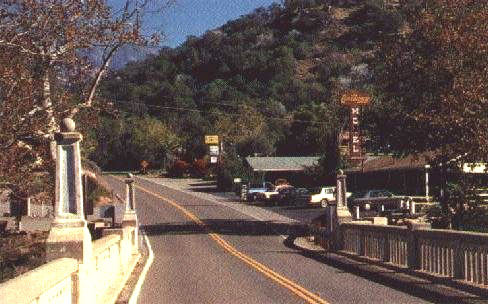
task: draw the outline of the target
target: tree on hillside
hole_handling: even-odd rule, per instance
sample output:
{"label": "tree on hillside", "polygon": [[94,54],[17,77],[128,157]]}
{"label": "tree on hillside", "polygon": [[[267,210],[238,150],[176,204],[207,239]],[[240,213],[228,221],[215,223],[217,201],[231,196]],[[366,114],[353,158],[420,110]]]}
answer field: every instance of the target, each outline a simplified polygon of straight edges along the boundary
{"label": "tree on hillside", "polygon": [[[51,159],[55,157],[53,135],[59,128],[59,123],[62,118],[69,116],[73,117],[81,111],[89,112],[95,108],[97,88],[115,52],[124,44],[144,45],[157,41],[157,36],[147,37],[143,34],[140,21],[144,10],[150,6],[155,9],[154,2],[126,0],[120,8],[112,9],[102,0],[81,1],[77,0],[49,0],[45,1],[23,0],[13,0],[0,2],[0,151],[12,157],[1,157],[0,162],[0,180],[12,187],[21,188],[23,193],[28,193],[28,185],[31,179],[20,178],[22,174],[31,175],[33,170],[45,171],[52,167]],[[101,65],[97,66],[93,65],[90,57],[94,50],[103,52]]]}
{"label": "tree on hillside", "polygon": [[129,148],[134,158],[139,161],[145,160],[149,162],[152,166],[156,165],[160,166],[166,162],[168,158],[172,156],[180,146],[180,138],[173,132],[162,122],[154,118],[146,117],[141,119],[136,119],[129,122],[129,142],[130,142],[126,148]]}
{"label": "tree on hillside", "polygon": [[227,153],[237,153],[237,148],[245,143],[251,143],[252,150],[246,150],[246,154],[261,153],[266,153],[269,146],[260,144],[260,139],[267,131],[267,125],[263,116],[257,110],[250,106],[243,104],[238,107],[237,114],[228,115],[226,112],[217,114],[214,130],[222,139],[224,144],[224,151]]}
{"label": "tree on hillside", "polygon": [[162,121],[152,117],[132,117],[119,117],[114,119],[105,117],[101,119],[101,123],[97,128],[94,137],[98,144],[95,150],[88,156],[104,168],[114,170],[131,170],[136,169],[143,160],[147,161],[152,168],[162,168],[173,156],[181,145],[181,138]]}
{"label": "tree on hillside", "polygon": [[[372,133],[377,135],[377,142],[381,142],[385,148],[404,154],[434,151],[438,157],[437,163],[453,159],[459,159],[464,162],[488,162],[488,86],[486,81],[488,75],[488,5],[485,1],[465,0],[452,1],[446,0],[418,0],[403,2],[402,9],[405,21],[401,32],[384,43],[377,64],[378,68],[376,72],[377,96],[373,113],[370,117]],[[444,209],[456,214],[462,206],[450,208],[444,199]]]}
{"label": "tree on hillside", "polygon": [[[128,66],[123,70],[111,74],[106,86],[107,96],[119,101],[120,109],[142,115],[150,115],[162,120],[183,138],[185,150],[184,160],[191,161],[207,150],[197,138],[221,130],[225,133],[237,134],[241,139],[230,138],[234,149],[241,156],[255,153],[285,155],[319,155],[323,153],[324,142],[319,139],[330,130],[336,131],[336,125],[323,129],[313,122],[326,120],[337,115],[343,122],[348,112],[335,110],[335,104],[344,90],[352,88],[362,89],[370,85],[372,66],[370,62],[377,45],[376,40],[394,31],[390,26],[396,24],[381,7],[382,1],[334,0],[296,1],[282,2],[231,21],[221,27],[206,33],[200,38],[192,36],[182,45],[172,50],[165,50],[157,56]],[[264,131],[254,136],[249,136],[231,131],[233,127],[214,127],[217,123],[226,126],[232,124],[240,114],[243,106],[250,108],[264,118]],[[344,39],[356,39],[355,43],[348,43]],[[324,109],[314,109],[318,105]]]}
{"label": "tree on hillside", "polygon": [[341,132],[344,125],[344,121],[347,121],[347,114],[344,109],[336,104],[326,104],[322,103],[317,105],[306,105],[294,112],[290,127],[285,141],[280,143],[278,150],[279,155],[289,156],[292,155],[298,156],[321,155],[326,151],[325,147],[329,141],[337,141],[337,135]]}

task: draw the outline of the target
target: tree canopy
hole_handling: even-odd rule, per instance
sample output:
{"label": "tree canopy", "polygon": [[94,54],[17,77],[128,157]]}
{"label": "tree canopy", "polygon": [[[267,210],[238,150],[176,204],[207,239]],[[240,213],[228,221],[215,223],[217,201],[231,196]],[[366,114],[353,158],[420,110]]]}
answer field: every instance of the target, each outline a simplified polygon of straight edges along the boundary
{"label": "tree canopy", "polygon": [[403,10],[405,21],[402,31],[384,42],[381,53],[378,57],[376,74],[376,112],[373,116],[374,131],[382,145],[400,153],[434,151],[445,159],[451,159],[463,155],[463,161],[488,161],[488,88],[486,81],[488,74],[488,25],[486,21],[488,14],[488,4],[480,1],[430,1],[418,0],[404,5]]}
{"label": "tree canopy", "polygon": [[[98,0],[83,1],[75,0],[49,0],[45,1],[23,0],[13,0],[0,2],[0,146],[2,154],[9,156],[0,158],[0,181],[28,195],[35,171],[43,172],[52,170],[52,161],[55,156],[53,136],[59,129],[59,122],[66,117],[73,117],[82,122],[80,130],[94,122],[96,111],[101,109],[107,110],[111,107],[103,106],[97,95],[98,86],[109,65],[111,58],[120,47],[127,44],[144,45],[157,41],[157,35],[146,37],[142,31],[141,19],[145,9],[149,4],[153,9],[155,1],[140,1],[126,0],[121,8],[114,9],[108,6],[106,1]],[[94,54],[101,54],[99,64],[94,64]]]}

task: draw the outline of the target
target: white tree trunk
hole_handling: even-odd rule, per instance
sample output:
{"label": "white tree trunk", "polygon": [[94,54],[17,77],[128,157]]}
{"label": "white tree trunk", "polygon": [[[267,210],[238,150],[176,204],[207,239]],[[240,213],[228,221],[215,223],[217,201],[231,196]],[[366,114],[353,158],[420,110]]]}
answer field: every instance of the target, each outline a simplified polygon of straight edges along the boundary
{"label": "white tree trunk", "polygon": [[51,86],[49,74],[49,67],[45,72],[43,83],[43,94],[42,107],[46,113],[48,121],[47,128],[44,136],[49,142],[51,158],[54,160],[56,159],[56,143],[54,140],[54,134],[58,128],[54,115],[51,96]]}

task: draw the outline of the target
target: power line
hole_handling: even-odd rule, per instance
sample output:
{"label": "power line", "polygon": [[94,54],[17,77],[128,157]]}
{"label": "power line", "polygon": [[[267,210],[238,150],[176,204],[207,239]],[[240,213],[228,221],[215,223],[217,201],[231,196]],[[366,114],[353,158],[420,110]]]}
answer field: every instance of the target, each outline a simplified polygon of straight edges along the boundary
{"label": "power line", "polygon": [[[149,108],[167,110],[172,110],[186,112],[204,113],[209,114],[214,114],[233,117],[238,117],[242,115],[237,113],[220,113],[209,111],[200,110],[188,108],[174,107],[164,106],[152,105],[144,104],[146,103],[134,102],[129,103],[118,101],[113,101],[113,102],[129,106],[132,105],[141,105]],[[265,118],[273,120],[283,121],[287,122],[291,122],[308,123],[322,125],[327,125],[327,122],[323,121],[303,120],[292,119],[273,117],[260,114]]]}

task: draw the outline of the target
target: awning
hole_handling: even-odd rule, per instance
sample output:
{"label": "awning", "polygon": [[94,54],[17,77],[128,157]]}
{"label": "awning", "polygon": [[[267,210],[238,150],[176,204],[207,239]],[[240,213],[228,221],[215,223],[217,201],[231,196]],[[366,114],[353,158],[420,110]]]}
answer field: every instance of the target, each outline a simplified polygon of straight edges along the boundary
{"label": "awning", "polygon": [[303,171],[307,168],[312,167],[318,164],[319,157],[246,157],[247,162],[254,172],[272,172],[289,171],[293,171],[298,172]]}

